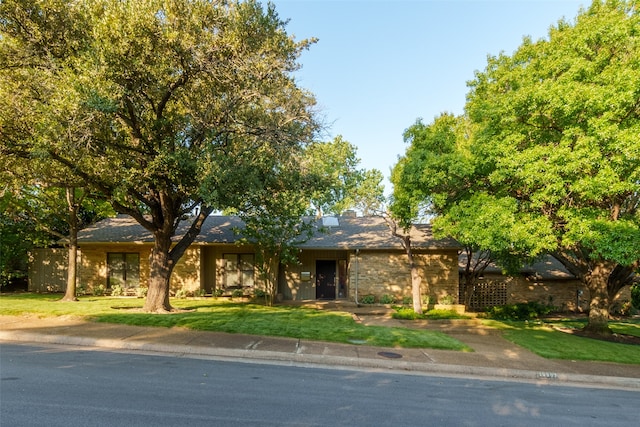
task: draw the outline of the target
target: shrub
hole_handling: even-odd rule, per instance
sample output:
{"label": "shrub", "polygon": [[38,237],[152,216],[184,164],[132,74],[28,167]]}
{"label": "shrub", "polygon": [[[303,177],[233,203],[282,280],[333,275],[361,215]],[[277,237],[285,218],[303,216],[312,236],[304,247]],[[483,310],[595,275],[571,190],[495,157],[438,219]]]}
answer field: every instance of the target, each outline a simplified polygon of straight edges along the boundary
{"label": "shrub", "polygon": [[111,292],[111,296],[123,296],[124,294],[124,290],[122,286],[120,285],[115,285],[117,286],[113,286]]}
{"label": "shrub", "polygon": [[396,312],[392,314],[392,318],[396,319],[405,320],[409,320],[424,319],[426,315],[416,313],[413,309],[405,307],[396,308]]}
{"label": "shrub", "polygon": [[381,296],[380,301],[381,304],[392,304],[395,302],[395,298],[391,295],[387,294],[385,294]]}
{"label": "shrub", "polygon": [[413,303],[413,298],[410,296],[404,296],[402,301],[403,305],[412,305]]}
{"label": "shrub", "polygon": [[640,310],[640,284],[635,284],[631,286],[631,303],[636,309]]}
{"label": "shrub", "polygon": [[232,298],[240,298],[244,296],[244,291],[241,289],[234,289],[232,293]]}
{"label": "shrub", "polygon": [[220,297],[224,294],[224,290],[222,289],[215,289],[212,293],[213,296],[216,297]]}
{"label": "shrub", "polygon": [[82,296],[86,294],[87,293],[86,286],[83,284],[79,284],[81,285],[77,285],[76,290],[76,296]]}
{"label": "shrub", "polygon": [[103,296],[105,293],[106,289],[104,285],[99,285],[93,288],[93,295],[96,296]]}
{"label": "shrub", "polygon": [[544,315],[548,314],[553,310],[553,306],[544,305],[538,302],[530,302],[526,303],[519,303],[492,307],[487,310],[487,317],[498,320],[525,320],[534,319]]}
{"label": "shrub", "polygon": [[447,294],[439,298],[439,304],[448,305],[455,304],[455,297],[451,295]]}
{"label": "shrub", "polygon": [[140,287],[136,289],[136,296],[139,298],[144,298],[147,296],[148,288],[146,287]]}
{"label": "shrub", "polygon": [[254,297],[257,298],[265,298],[267,294],[266,293],[264,290],[260,289],[255,289],[253,292]]}
{"label": "shrub", "polygon": [[373,295],[365,295],[360,299],[360,303],[365,304],[374,304],[375,302],[375,296]]}
{"label": "shrub", "polygon": [[182,299],[186,298],[187,296],[187,292],[186,290],[181,288],[182,289],[178,289],[175,293],[175,298]]}

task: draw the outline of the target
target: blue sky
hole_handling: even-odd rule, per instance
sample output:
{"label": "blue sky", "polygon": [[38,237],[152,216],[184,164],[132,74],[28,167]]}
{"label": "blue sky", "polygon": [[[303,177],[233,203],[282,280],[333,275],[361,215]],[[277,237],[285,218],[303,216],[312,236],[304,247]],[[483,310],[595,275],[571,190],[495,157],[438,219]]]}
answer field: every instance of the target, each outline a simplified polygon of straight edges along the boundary
{"label": "blue sky", "polygon": [[[331,0],[273,0],[280,18],[290,20],[286,31],[297,39],[315,37],[320,40],[300,57],[302,68],[297,74],[298,84],[316,95],[321,114],[328,126],[327,133],[321,140],[329,141],[338,135],[357,146],[362,168],[379,169],[387,179],[391,169],[407,148],[401,135],[420,117],[427,123],[443,111],[462,114],[468,89],[466,83],[474,77],[474,71],[485,69],[487,55],[511,54],[527,35],[536,40],[547,36],[549,27],[563,17],[572,22],[581,6],[588,6],[591,1],[557,0]],[[386,192],[391,193],[391,184],[385,179]]]}

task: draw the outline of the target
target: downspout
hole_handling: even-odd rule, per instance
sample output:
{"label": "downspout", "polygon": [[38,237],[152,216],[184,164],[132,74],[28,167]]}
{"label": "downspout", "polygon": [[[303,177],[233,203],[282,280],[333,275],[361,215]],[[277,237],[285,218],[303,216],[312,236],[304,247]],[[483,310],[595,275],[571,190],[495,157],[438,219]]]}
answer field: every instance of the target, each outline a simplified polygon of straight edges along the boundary
{"label": "downspout", "polygon": [[358,280],[359,270],[358,272],[359,264],[359,249],[356,249],[355,252],[356,257],[355,274],[355,296],[354,301],[355,299],[356,306],[359,306],[358,297]]}

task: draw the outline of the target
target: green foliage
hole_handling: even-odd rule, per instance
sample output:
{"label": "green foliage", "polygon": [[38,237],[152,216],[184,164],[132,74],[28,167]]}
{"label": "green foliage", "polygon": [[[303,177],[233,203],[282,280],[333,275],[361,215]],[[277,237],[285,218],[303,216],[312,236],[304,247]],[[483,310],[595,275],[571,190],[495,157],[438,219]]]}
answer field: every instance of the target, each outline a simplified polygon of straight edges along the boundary
{"label": "green foliage", "polygon": [[244,290],[242,289],[234,289],[231,294],[232,298],[240,298],[244,297]]}
{"label": "green foliage", "polygon": [[[574,274],[590,286],[593,330],[604,330],[608,300],[634,281],[633,272],[640,263],[640,213],[638,209],[640,190],[640,114],[637,90],[640,85],[640,10],[635,1],[594,1],[590,7],[580,11],[575,21],[561,21],[550,28],[548,38],[535,41],[526,38],[512,55],[503,54],[489,58],[486,69],[477,73],[471,82],[464,115],[459,117],[444,113],[428,125],[418,121],[405,132],[405,139],[411,146],[393,169],[394,201],[390,210],[406,225],[426,209],[436,216],[433,225],[435,235],[453,237],[464,246],[469,255],[480,252],[511,270],[531,259],[547,253],[553,254]],[[468,266],[464,280],[473,280],[479,273]]]}
{"label": "green foliage", "polygon": [[382,304],[393,304],[395,301],[395,297],[394,299],[393,295],[387,294],[383,294],[380,298],[379,302]]}
{"label": "green foliage", "polygon": [[447,294],[440,297],[439,296],[438,303],[441,304],[448,305],[455,304],[456,300],[456,299],[453,295]]}
{"label": "green foliage", "polygon": [[[301,171],[303,148],[314,139],[319,126],[315,118],[313,94],[297,86],[293,73],[299,66],[297,59],[315,40],[295,41],[271,4],[264,6],[256,1],[213,2],[206,0],[175,0],[170,7],[155,0],[135,0],[120,2],[93,0],[76,2],[7,0],[0,3],[0,112],[0,127],[7,152],[31,159],[38,158],[64,176],[73,177],[108,200],[118,212],[130,214],[156,237],[163,253],[151,258],[152,275],[168,275],[171,269],[159,264],[177,262],[200,231],[201,224],[211,211],[232,208],[245,211],[247,202],[259,205],[264,198],[281,190],[279,176]],[[147,295],[155,297],[144,308],[151,311],[166,310],[167,292],[162,288]],[[190,218],[192,227],[171,244],[179,219]]]}
{"label": "green foliage", "polygon": [[111,296],[123,296],[124,294],[124,288],[120,285],[116,285],[111,288]]}
{"label": "green foliage", "polygon": [[367,305],[376,303],[375,302],[375,296],[373,295],[365,295],[361,297],[359,302],[362,304],[367,304]]}
{"label": "green foliage", "polygon": [[527,320],[536,319],[550,313],[554,310],[554,307],[535,302],[529,302],[527,303],[519,303],[500,306],[495,306],[486,310],[487,317],[498,320]]}
{"label": "green foliage", "polygon": [[359,207],[367,214],[378,210],[384,199],[384,188],[382,184],[383,177],[381,171],[373,170],[358,169],[360,160],[357,156],[357,147],[345,140],[341,136],[337,136],[332,142],[317,142],[309,146],[305,152],[305,159],[309,173],[309,177],[316,182],[310,192],[310,198],[312,207],[319,216],[329,214],[340,215],[346,210]]}
{"label": "green foliage", "polygon": [[631,302],[634,307],[639,310],[640,310],[640,284],[634,284],[631,288]]}
{"label": "green foliage", "polygon": [[415,320],[422,319],[437,320],[460,319],[469,319],[469,316],[459,313],[454,310],[430,310],[425,313],[421,314],[416,313],[412,308],[404,307],[395,307],[395,311],[392,315],[393,319],[405,320]]}
{"label": "green foliage", "polygon": [[411,308],[403,307],[398,307],[394,313],[391,314],[394,319],[405,320],[409,320],[424,319],[426,315],[417,313]]}

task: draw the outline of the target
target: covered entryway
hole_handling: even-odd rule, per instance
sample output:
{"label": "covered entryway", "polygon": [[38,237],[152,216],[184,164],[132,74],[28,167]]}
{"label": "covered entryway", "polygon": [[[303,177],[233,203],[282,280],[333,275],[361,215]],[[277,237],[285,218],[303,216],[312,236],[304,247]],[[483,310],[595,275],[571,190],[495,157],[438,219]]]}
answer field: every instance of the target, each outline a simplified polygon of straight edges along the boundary
{"label": "covered entryway", "polygon": [[336,298],[336,260],[316,260],[316,299],[332,300]]}

